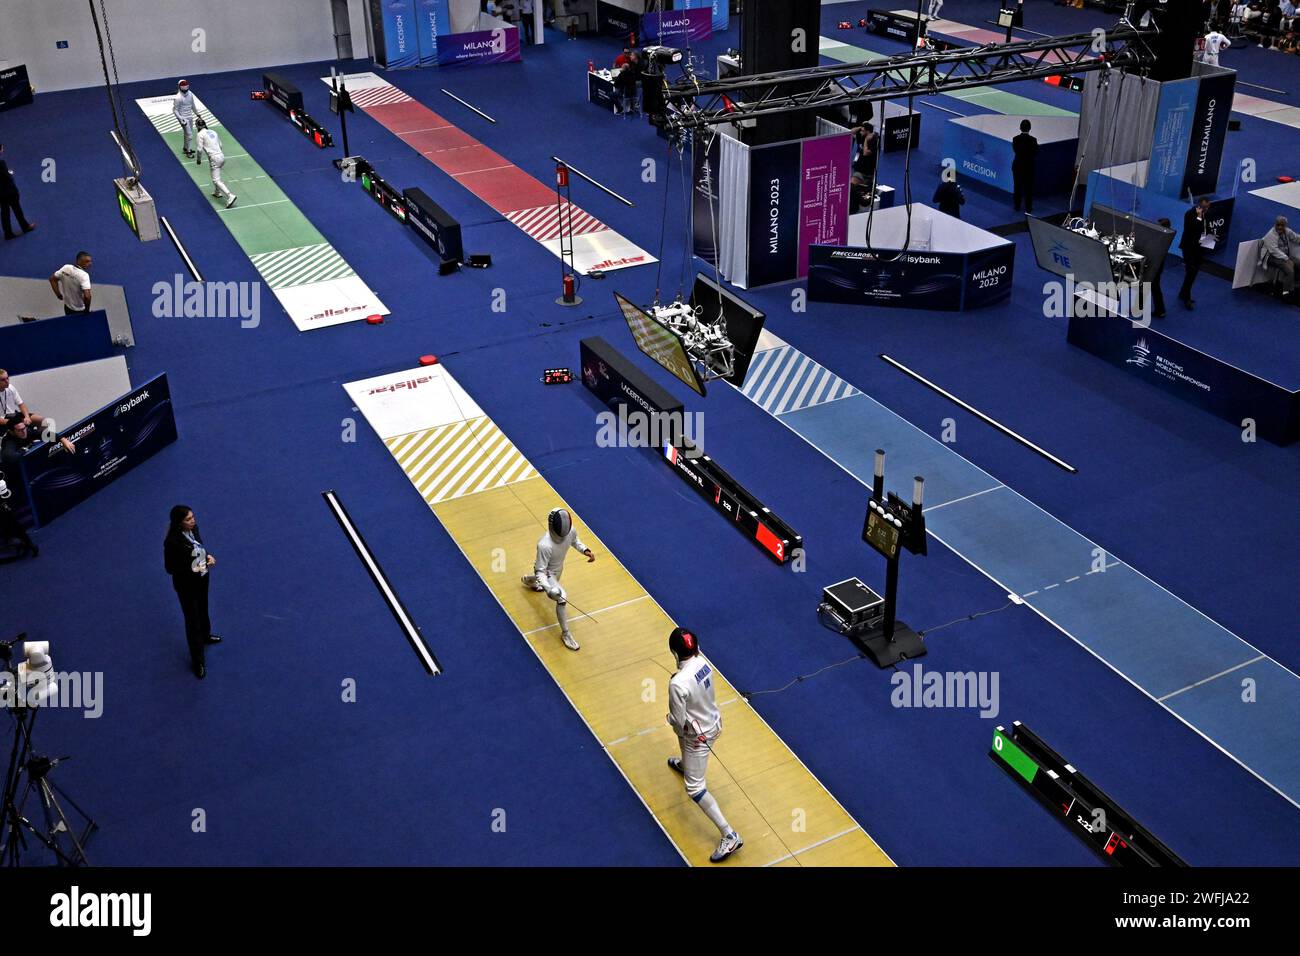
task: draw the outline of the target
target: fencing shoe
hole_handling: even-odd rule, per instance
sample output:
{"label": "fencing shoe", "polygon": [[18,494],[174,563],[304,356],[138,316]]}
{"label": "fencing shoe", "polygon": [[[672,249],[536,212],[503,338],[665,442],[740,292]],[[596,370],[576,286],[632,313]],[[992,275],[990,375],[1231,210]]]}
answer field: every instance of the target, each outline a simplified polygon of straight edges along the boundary
{"label": "fencing shoe", "polygon": [[530,575],[521,577],[521,582],[524,587],[536,592],[541,592],[545,590],[537,581],[535,576]]}
{"label": "fencing shoe", "polygon": [[231,195],[229,199],[226,204],[226,208],[230,208],[234,206],[237,199],[237,195]]}
{"label": "fencing shoe", "polygon": [[566,630],[561,634],[565,646],[571,650],[576,651],[580,650],[580,645],[570,632]]}
{"label": "fencing shoe", "polygon": [[668,767],[679,774],[684,774],[681,762],[681,758],[677,756],[667,758],[667,763]]}
{"label": "fencing shoe", "polygon": [[710,859],[712,863],[719,863],[743,847],[743,841],[737,832],[733,830],[722,837],[715,851],[711,854]]}

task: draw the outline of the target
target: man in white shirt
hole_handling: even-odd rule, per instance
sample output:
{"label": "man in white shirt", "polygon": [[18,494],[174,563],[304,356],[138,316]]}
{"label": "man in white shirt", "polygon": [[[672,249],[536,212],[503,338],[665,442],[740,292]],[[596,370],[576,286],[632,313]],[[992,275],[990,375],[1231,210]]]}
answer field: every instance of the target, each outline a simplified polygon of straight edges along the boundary
{"label": "man in white shirt", "polygon": [[594,552],[579,540],[569,512],[562,508],[555,508],[548,513],[548,528],[538,541],[533,574],[522,577],[523,585],[532,590],[546,593],[548,597],[556,603],[556,613],[564,645],[575,652],[581,647],[569,630],[567,615],[567,594],[559,582],[569,548],[584,554],[590,563],[595,560]]}
{"label": "man in white shirt", "polygon": [[77,253],[75,264],[65,264],[48,279],[56,297],[63,302],[65,314],[72,315],[90,311],[92,295],[90,278],[88,272],[92,264],[92,258],[89,253],[81,251]]}
{"label": "man in white shirt", "polygon": [[683,776],[686,792],[719,829],[720,842],[710,858],[711,862],[720,862],[743,846],[743,840],[727,821],[716,800],[706,789],[705,776],[712,745],[720,736],[722,727],[712,682],[713,671],[710,663],[699,651],[698,639],[693,632],[677,626],[669,636],[669,648],[676,660],[677,671],[670,679],[667,721],[679,738],[680,755],[668,758],[668,767]]}
{"label": "man in white shirt", "polygon": [[1229,48],[1231,44],[1227,36],[1217,30],[1213,30],[1204,37],[1204,48],[1202,60],[1208,65],[1219,66],[1219,53],[1223,50]]}
{"label": "man in white shirt", "polygon": [[[207,156],[213,188],[212,198],[226,198],[225,207],[230,208],[235,204],[237,197],[223,181],[221,172],[225,159],[217,133],[208,127],[203,119],[199,118],[196,122],[198,152]],[[198,156],[198,162],[203,161]]]}
{"label": "man in white shirt", "polygon": [[0,432],[15,421],[23,421],[30,427],[39,431],[46,420],[44,416],[31,412],[16,388],[10,384],[9,375],[6,370],[0,368]]}
{"label": "man in white shirt", "polygon": [[178,91],[173,99],[172,111],[184,134],[183,143],[183,151],[185,156],[192,157],[196,154],[192,146],[194,139],[194,119],[197,112],[192,94],[187,80],[183,79],[178,82]]}

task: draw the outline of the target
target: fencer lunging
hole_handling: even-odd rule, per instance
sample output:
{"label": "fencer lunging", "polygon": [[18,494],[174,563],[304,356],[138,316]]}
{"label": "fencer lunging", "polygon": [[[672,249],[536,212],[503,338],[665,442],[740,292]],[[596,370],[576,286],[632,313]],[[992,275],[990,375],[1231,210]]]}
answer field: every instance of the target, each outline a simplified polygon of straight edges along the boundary
{"label": "fencer lunging", "polygon": [[207,156],[213,188],[212,198],[225,198],[227,209],[235,204],[237,197],[223,181],[222,174],[225,159],[220,141],[216,132],[208,127],[203,119],[196,119],[198,153]]}
{"label": "fencer lunging", "polygon": [[538,541],[533,574],[521,578],[525,587],[544,593],[556,603],[556,613],[564,645],[575,652],[581,647],[569,630],[567,612],[567,595],[560,582],[566,556],[570,548],[584,554],[590,563],[595,560],[595,554],[579,540],[569,512],[562,508],[555,508],[548,513],[548,528]]}
{"label": "fencer lunging", "polygon": [[720,842],[710,857],[711,862],[720,862],[742,847],[743,840],[727,821],[714,797],[706,790],[705,775],[713,743],[722,734],[721,716],[715,701],[711,664],[699,651],[698,640],[693,632],[677,627],[669,635],[669,648],[677,663],[677,673],[670,678],[668,723],[678,735],[681,755],[668,758],[668,767],[683,775],[686,792],[720,831]]}
{"label": "fencer lunging", "polygon": [[172,111],[183,132],[183,151],[185,156],[192,158],[195,154],[193,146],[195,134],[194,121],[196,113],[193,96],[187,80],[183,79],[178,82],[178,91],[174,97]]}

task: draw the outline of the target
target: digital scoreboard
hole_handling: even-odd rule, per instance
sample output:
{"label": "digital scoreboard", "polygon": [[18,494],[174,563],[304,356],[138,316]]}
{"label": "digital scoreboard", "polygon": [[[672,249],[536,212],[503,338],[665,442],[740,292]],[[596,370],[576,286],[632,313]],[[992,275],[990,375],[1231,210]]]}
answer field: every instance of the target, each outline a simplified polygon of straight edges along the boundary
{"label": "digital scoreboard", "polygon": [[898,558],[901,544],[901,527],[888,515],[872,509],[867,512],[866,522],[863,534],[864,541],[888,559]]}
{"label": "digital scoreboard", "polygon": [[382,207],[401,222],[405,223],[409,220],[405,199],[398,191],[377,174],[371,165],[363,160],[358,159],[356,168],[357,180],[365,191]]}
{"label": "digital scoreboard", "polygon": [[160,225],[154,201],[148,192],[137,182],[133,185],[131,181],[120,178],[114,180],[120,215],[125,223],[141,241],[149,241],[161,238]]}
{"label": "digital scoreboard", "polygon": [[1063,819],[1106,862],[1117,867],[1186,867],[1185,862],[1122,809],[1102,791],[1017,720],[1009,731],[999,725],[995,730],[989,756],[1013,778],[1034,795],[1049,811]]}

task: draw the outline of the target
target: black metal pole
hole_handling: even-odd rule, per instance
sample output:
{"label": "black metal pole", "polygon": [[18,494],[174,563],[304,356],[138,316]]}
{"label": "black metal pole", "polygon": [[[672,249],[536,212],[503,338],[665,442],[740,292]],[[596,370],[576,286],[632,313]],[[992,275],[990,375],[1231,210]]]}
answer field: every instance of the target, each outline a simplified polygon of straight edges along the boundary
{"label": "black metal pole", "polygon": [[899,555],[887,561],[886,589],[884,613],[883,633],[886,640],[892,642],[895,628],[896,608],[899,564],[900,560]]}

